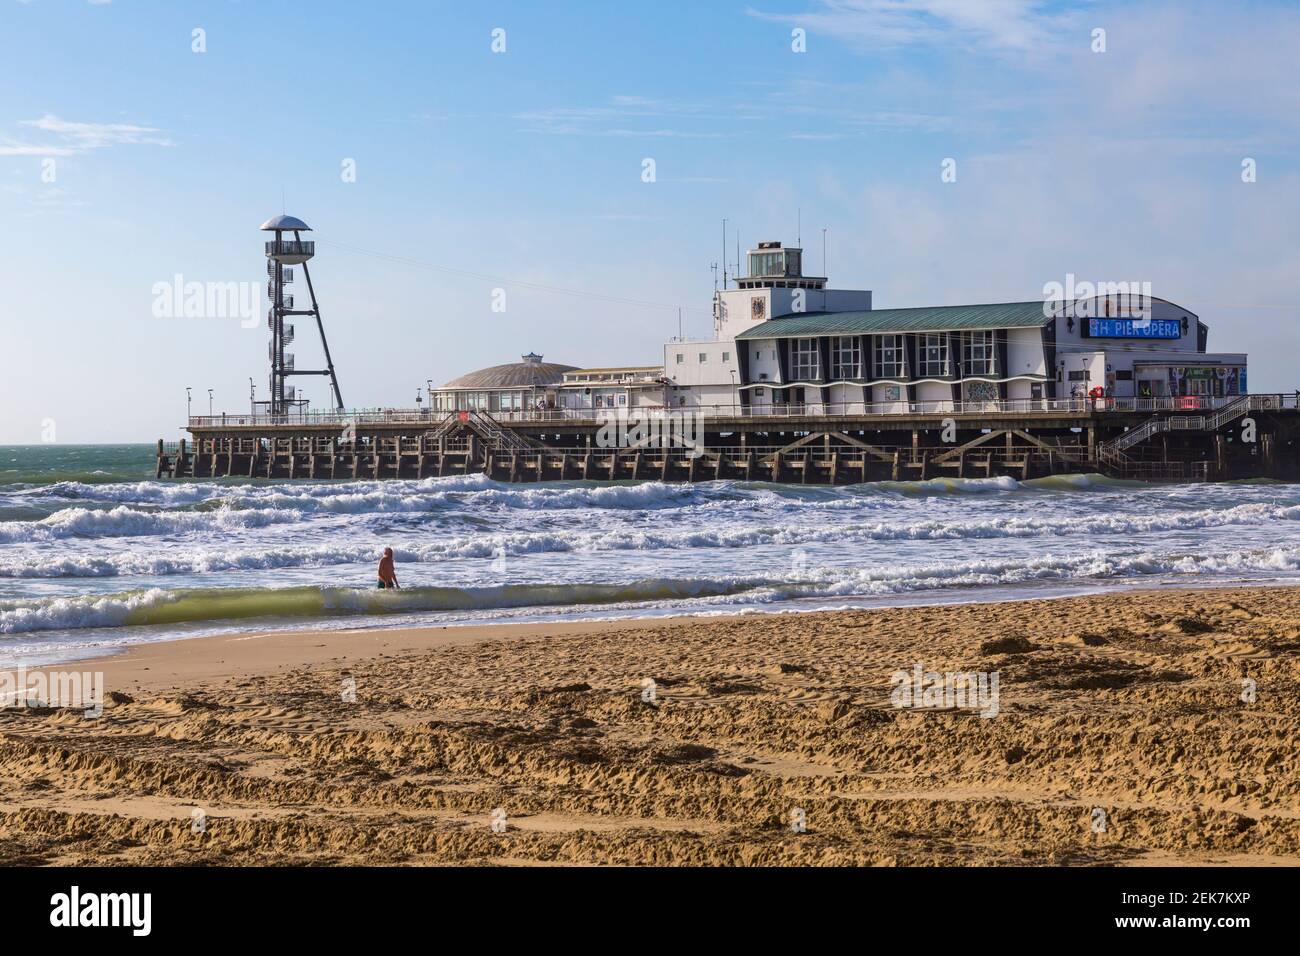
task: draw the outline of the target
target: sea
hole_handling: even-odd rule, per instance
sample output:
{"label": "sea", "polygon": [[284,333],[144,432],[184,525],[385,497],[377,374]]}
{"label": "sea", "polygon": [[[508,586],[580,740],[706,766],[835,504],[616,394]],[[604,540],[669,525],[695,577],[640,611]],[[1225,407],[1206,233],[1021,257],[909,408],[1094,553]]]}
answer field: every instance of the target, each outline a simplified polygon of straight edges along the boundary
{"label": "sea", "polygon": [[[1219,484],[1141,484],[1082,474],[1022,482],[1006,478],[885,482],[833,487],[719,481],[694,484],[563,482],[505,484],[477,475],[405,481],[155,480],[153,445],[0,446],[0,667],[41,664],[113,653],[129,645],[215,633],[776,612],[1046,597],[1129,588],[1294,583],[1300,580],[1300,485],[1255,481]],[[394,548],[401,591],[376,590],[376,564],[385,546]]]}

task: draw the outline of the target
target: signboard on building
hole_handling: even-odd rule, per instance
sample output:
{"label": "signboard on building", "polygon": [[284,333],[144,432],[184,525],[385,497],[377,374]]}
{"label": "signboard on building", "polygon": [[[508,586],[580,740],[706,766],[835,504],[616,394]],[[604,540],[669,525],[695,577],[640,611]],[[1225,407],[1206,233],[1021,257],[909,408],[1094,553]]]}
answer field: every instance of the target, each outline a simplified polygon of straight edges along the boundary
{"label": "signboard on building", "polygon": [[1182,322],[1178,319],[1090,318],[1084,326],[1084,337],[1162,339],[1179,339],[1182,335]]}

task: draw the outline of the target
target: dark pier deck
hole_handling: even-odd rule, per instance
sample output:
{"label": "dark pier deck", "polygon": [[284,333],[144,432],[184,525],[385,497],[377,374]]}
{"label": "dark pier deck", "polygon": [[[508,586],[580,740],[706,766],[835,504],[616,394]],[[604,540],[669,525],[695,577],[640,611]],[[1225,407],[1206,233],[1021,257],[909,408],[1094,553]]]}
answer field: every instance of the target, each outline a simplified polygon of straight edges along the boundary
{"label": "dark pier deck", "polygon": [[828,484],[949,477],[1034,477],[1088,472],[1141,480],[1198,481],[1262,477],[1300,481],[1300,414],[1296,396],[1275,394],[1218,399],[1211,408],[1181,399],[988,403],[980,407],[876,413],[805,414],[795,409],[779,415],[753,415],[737,409],[705,413],[694,447],[602,447],[603,419],[571,411],[514,412],[507,420],[475,411],[438,415],[412,410],[311,414],[281,417],[225,415],[190,419],[190,440],[171,446],[158,442],[157,473],[160,478],[405,479],[484,473],[496,480],[528,482],[565,479],[696,481],[722,479]]}

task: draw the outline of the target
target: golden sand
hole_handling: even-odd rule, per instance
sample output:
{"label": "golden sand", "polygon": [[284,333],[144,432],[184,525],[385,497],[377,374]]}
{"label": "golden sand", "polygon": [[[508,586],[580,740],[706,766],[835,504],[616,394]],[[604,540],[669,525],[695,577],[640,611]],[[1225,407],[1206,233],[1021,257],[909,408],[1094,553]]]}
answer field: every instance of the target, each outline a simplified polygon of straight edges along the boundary
{"label": "golden sand", "polygon": [[[0,862],[12,864],[874,864],[901,865],[1294,863],[1300,860],[1300,588],[1126,593],[1047,601],[619,623],[530,625],[203,638],[144,647],[76,667],[103,671],[110,699],[98,720],[70,710],[0,710]],[[998,714],[985,719],[970,707],[899,708],[891,705],[891,673],[923,670],[998,673]]]}

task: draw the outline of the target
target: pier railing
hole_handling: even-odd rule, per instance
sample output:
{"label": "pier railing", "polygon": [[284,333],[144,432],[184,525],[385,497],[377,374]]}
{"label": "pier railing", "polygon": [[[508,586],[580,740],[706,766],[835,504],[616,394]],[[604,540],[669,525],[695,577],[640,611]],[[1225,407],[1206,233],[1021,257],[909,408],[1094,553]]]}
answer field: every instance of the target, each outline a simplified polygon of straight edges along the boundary
{"label": "pier railing", "polygon": [[[499,423],[587,422],[620,414],[701,414],[706,417],[758,419],[806,418],[811,416],[880,417],[913,415],[1088,414],[1095,412],[1134,413],[1185,412],[1214,412],[1240,400],[1243,396],[1188,396],[1149,398],[1112,398],[1023,399],[965,402],[943,401],[867,403],[861,402],[758,405],[723,404],[602,408],[554,408],[483,412],[466,410],[471,415],[484,415]],[[413,408],[371,408],[346,411],[297,410],[285,415],[249,414],[227,414],[189,417],[189,427],[202,429],[238,426],[346,426],[427,424],[431,429],[444,422],[453,411]],[[1252,409],[1300,409],[1300,393],[1250,395]]]}

